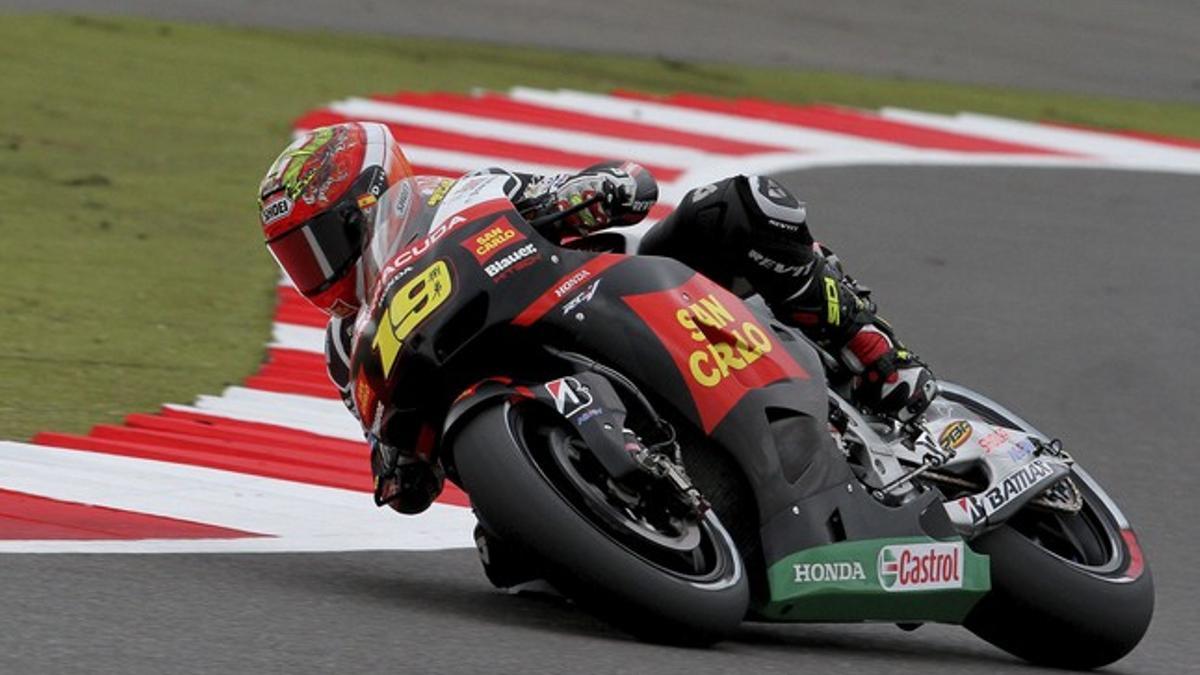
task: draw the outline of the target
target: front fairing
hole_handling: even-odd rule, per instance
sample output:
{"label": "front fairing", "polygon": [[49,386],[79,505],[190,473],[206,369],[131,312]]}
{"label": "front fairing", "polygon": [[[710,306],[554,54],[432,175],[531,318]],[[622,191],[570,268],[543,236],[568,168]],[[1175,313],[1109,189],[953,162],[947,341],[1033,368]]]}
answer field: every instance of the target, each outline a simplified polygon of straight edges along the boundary
{"label": "front fairing", "polygon": [[352,362],[357,406],[365,423],[381,423],[376,412],[422,409],[434,417],[467,385],[489,376],[531,377],[541,343],[580,352],[620,370],[707,435],[737,441],[741,407],[794,410],[821,421],[827,412],[820,361],[805,344],[791,343],[732,294],[678,262],[665,258],[595,253],[561,247],[541,236],[518,214],[504,193],[504,177],[485,176],[463,179],[451,186],[435,179],[417,178],[399,183],[380,198],[364,267],[374,277],[357,322]]}

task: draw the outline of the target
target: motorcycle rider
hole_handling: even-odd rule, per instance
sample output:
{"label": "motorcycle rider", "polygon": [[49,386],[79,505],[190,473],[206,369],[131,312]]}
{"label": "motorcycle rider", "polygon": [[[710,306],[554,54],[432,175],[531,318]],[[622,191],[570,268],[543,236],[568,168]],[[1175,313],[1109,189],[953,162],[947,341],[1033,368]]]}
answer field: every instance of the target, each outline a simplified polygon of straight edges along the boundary
{"label": "motorcycle rider", "polygon": [[[906,421],[921,415],[937,391],[931,372],[898,342],[888,324],[878,317],[866,289],[845,274],[835,254],[813,241],[807,223],[805,204],[770,177],[738,175],[689,191],[675,210],[647,233],[638,252],[675,258],[742,296],[758,292],[781,320],[796,326],[834,355],[854,376],[854,400],[865,408]],[[414,172],[386,125],[371,123],[347,123],[311,130],[287,147],[268,170],[259,190],[260,219],[269,250],[300,293],[331,317],[326,329],[326,357],[329,374],[350,411],[355,414],[349,368],[353,319],[370,285],[359,262],[370,224],[365,211],[390,186]],[[553,239],[587,234],[613,224],[632,225],[644,219],[653,199],[635,200],[638,179],[651,180],[645,169],[632,163],[606,162],[573,174],[534,176],[492,168],[477,172],[507,176],[505,192],[527,219],[578,208],[542,233]],[[375,501],[407,514],[425,511],[441,491],[443,478],[437,463],[430,460],[432,437],[417,442],[427,447],[397,448],[367,432],[376,484]],[[599,195],[601,199],[584,208],[579,206]]]}

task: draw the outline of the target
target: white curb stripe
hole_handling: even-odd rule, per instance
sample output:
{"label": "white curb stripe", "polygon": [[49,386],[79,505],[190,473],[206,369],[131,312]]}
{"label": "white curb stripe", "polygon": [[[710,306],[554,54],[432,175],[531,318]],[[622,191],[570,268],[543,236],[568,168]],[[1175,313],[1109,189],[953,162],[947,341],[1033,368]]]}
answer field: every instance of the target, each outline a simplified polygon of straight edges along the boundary
{"label": "white curb stripe", "polygon": [[755,142],[810,152],[853,151],[869,151],[887,155],[916,153],[922,151],[899,143],[890,143],[822,130],[689,108],[663,103],[630,100],[574,91],[548,91],[518,87],[511,91],[510,96],[519,101],[610,118],[678,129],[736,140]]}
{"label": "white curb stripe", "polygon": [[[246,531],[278,538],[273,542],[256,539],[228,540],[218,548],[228,551],[405,549],[428,550],[470,546],[474,519],[467,508],[437,504],[419,518],[404,518],[389,509],[377,509],[365,493],[166,462],[0,441],[0,487],[59,500],[96,505]],[[69,551],[150,552],[214,550],[214,540],[118,542],[47,541],[34,546],[28,541],[0,541],[0,551]]]}
{"label": "white curb stripe", "polygon": [[640,141],[611,136],[545,127],[395,103],[353,98],[331,104],[329,110],[351,117],[408,124],[532,145],[569,152],[632,160],[666,167],[679,168],[712,161],[713,154],[671,144]]}

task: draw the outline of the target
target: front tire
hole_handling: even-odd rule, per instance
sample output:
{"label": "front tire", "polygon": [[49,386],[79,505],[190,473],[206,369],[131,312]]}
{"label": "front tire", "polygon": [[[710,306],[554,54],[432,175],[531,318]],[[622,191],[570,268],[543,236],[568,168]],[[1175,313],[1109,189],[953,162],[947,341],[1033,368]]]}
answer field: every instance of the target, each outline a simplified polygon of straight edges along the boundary
{"label": "front tire", "polygon": [[557,466],[548,439],[561,438],[568,427],[534,405],[516,406],[507,403],[487,408],[471,418],[453,440],[454,466],[483,524],[506,541],[521,548],[545,565],[546,578],[563,592],[626,631],[644,639],[683,644],[709,644],[735,631],[748,609],[749,591],[743,564],[734,543],[711,510],[697,523],[688,541],[698,541],[694,555],[697,567],[674,563],[669,549],[656,547],[653,535],[641,543],[630,531],[596,515],[586,504],[590,496]]}
{"label": "front tire", "polygon": [[1076,514],[1054,514],[1027,509],[1015,515],[1007,524],[971,542],[972,548],[991,557],[992,589],[972,610],[963,625],[995,646],[1036,664],[1073,669],[1096,669],[1122,658],[1139,643],[1149,626],[1154,604],[1153,583],[1135,536],[1086,480],[1079,483],[1085,506]]}

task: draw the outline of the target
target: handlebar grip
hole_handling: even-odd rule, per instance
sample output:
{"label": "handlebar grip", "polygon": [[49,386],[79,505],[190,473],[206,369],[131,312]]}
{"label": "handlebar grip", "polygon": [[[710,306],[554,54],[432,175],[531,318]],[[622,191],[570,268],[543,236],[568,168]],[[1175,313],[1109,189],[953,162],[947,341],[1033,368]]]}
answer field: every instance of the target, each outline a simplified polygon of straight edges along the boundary
{"label": "handlebar grip", "polygon": [[529,221],[534,228],[539,230],[543,227],[556,222],[585,209],[605,199],[605,195],[598,193],[597,194],[572,206],[569,208],[558,212],[539,217]]}

